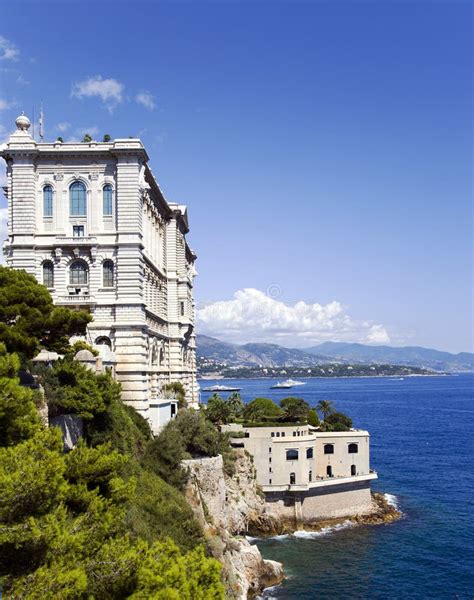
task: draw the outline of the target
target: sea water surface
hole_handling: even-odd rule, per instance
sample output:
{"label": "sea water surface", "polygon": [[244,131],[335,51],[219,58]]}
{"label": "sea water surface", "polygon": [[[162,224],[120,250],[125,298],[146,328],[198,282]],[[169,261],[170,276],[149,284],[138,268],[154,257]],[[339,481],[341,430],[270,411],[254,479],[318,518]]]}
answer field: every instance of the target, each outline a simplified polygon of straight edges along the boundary
{"label": "sea water surface", "polygon": [[[313,406],[321,399],[331,399],[337,408],[351,416],[356,427],[369,429],[371,436],[371,466],[378,471],[379,478],[371,488],[391,495],[404,515],[402,520],[389,525],[375,526],[342,527],[316,534],[306,533],[255,541],[265,558],[283,562],[287,577],[283,584],[265,591],[265,598],[294,599],[474,599],[474,403],[473,399],[474,373],[433,377],[305,379],[306,385],[288,390],[269,390],[274,381],[265,379],[247,380],[201,381],[201,387],[218,383],[242,387],[241,395],[246,402],[260,395],[277,400],[289,395],[302,397]],[[210,394],[202,393],[204,402]]]}

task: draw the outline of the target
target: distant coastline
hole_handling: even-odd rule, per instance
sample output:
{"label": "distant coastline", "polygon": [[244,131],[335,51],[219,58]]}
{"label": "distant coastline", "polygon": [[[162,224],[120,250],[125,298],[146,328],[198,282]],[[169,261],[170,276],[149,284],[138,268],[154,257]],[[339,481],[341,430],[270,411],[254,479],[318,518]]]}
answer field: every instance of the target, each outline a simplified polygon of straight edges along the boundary
{"label": "distant coastline", "polygon": [[[308,375],[299,377],[302,379],[371,379],[377,378],[400,379],[420,377],[449,377],[460,375],[457,373],[440,373],[434,372],[432,373],[418,373],[399,375],[388,375],[380,374],[368,375],[364,374],[358,375]],[[277,377],[273,375],[271,376],[267,375],[235,376],[229,376],[215,375],[211,376],[205,375],[204,376],[198,375],[198,381],[209,381],[220,380],[218,381],[241,379],[254,379],[275,380]]]}

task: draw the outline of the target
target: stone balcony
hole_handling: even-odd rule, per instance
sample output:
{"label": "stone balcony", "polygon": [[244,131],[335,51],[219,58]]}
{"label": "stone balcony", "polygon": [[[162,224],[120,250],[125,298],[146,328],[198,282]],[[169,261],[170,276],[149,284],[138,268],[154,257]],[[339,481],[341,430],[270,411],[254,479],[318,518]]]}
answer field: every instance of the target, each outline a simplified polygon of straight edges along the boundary
{"label": "stone balcony", "polygon": [[93,245],[97,245],[97,237],[93,236],[56,236],[55,241],[56,245],[67,246],[82,246],[86,245],[89,246]]}
{"label": "stone balcony", "polygon": [[350,476],[317,477],[314,481],[302,484],[270,485],[261,485],[263,492],[278,492],[283,491],[300,492],[315,488],[334,486],[351,483],[374,480],[378,478],[377,472],[371,469],[369,473]]}
{"label": "stone balcony", "polygon": [[96,300],[95,297],[88,294],[71,294],[69,295],[59,295],[54,298],[54,303],[57,305],[65,305],[70,306],[83,305],[81,306],[96,304]]}

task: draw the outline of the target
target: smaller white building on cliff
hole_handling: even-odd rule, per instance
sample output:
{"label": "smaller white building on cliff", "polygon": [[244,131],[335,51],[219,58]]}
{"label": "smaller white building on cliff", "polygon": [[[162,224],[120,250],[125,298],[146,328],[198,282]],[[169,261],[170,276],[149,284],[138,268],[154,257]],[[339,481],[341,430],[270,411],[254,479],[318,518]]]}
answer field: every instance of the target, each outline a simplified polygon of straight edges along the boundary
{"label": "smaller white building on cliff", "polygon": [[223,427],[224,431],[237,432],[240,437],[231,438],[232,446],[245,448],[253,457],[258,482],[264,493],[269,507],[277,514],[302,521],[323,518],[340,517],[371,512],[373,507],[369,482],[377,478],[377,474],[370,468],[369,435],[367,431],[353,429],[347,432],[322,432],[308,425],[277,424],[266,427],[245,427],[239,424],[230,424]]}

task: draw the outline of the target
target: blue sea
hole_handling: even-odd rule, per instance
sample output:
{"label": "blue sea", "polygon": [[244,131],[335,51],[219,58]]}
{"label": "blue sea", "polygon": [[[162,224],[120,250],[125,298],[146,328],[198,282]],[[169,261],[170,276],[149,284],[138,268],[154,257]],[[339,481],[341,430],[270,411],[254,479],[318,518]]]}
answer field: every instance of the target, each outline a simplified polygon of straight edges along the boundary
{"label": "blue sea", "polygon": [[[264,557],[283,562],[287,577],[283,584],[265,591],[264,598],[295,599],[474,599],[474,404],[473,400],[474,374],[434,377],[305,379],[307,385],[287,390],[269,390],[272,380],[248,380],[202,381],[201,388],[216,383],[239,386],[245,402],[262,395],[277,400],[291,394],[301,397],[314,406],[321,399],[331,399],[337,408],[351,416],[355,426],[369,429],[371,436],[371,464],[378,471],[379,479],[373,483],[373,489],[387,494],[403,513],[401,520],[389,525],[349,527],[319,533],[255,540]],[[204,402],[210,394],[202,393]]]}

